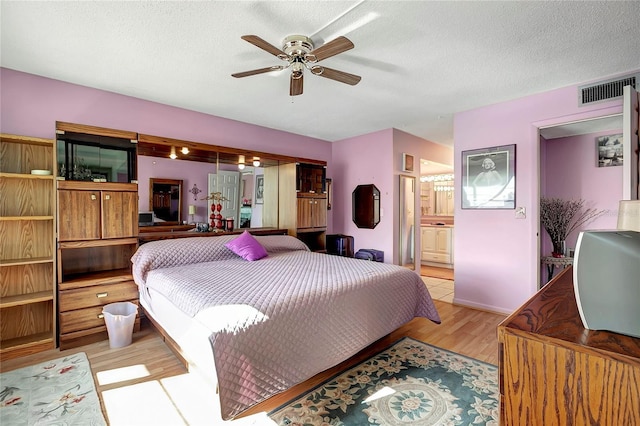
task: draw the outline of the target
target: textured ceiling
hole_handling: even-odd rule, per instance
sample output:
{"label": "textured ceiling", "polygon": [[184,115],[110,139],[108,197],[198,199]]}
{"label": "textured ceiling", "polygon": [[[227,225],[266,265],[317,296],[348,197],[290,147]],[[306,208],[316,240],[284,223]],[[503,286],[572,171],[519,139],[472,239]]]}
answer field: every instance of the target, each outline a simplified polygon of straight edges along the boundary
{"label": "textured ceiling", "polygon": [[[453,144],[453,114],[460,111],[639,69],[640,2],[552,2],[318,1],[110,2],[17,2],[1,1],[1,63],[3,67],[277,129],[333,141],[392,127],[448,146]],[[240,39],[244,34],[255,34],[279,48],[284,37],[293,34],[309,35],[317,46],[342,34],[352,40],[356,48],[321,62],[325,66],[363,76],[359,85],[351,86],[305,73],[303,96],[289,97],[289,71],[257,75],[240,79],[231,78],[232,73],[281,64],[277,58]]]}

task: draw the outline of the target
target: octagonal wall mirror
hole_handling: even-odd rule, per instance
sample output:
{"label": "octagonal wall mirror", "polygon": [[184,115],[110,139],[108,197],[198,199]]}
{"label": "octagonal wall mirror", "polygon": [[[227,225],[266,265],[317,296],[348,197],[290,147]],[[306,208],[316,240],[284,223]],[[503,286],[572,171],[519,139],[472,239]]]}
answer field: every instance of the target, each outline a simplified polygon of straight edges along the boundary
{"label": "octagonal wall mirror", "polygon": [[380,221],[380,192],[378,188],[372,184],[366,185],[358,185],[352,193],[352,219],[358,228],[367,228],[371,229],[375,228]]}

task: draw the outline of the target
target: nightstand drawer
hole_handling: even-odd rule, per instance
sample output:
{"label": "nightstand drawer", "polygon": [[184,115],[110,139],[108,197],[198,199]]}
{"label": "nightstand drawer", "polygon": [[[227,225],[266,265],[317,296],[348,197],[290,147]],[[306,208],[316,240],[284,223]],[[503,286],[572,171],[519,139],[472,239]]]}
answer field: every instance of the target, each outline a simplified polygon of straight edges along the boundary
{"label": "nightstand drawer", "polygon": [[[98,306],[89,308],[75,310],[67,312],[61,312],[59,316],[59,321],[60,333],[63,334],[103,326],[106,324],[102,312],[103,306]],[[138,299],[130,301],[138,306]]]}
{"label": "nightstand drawer", "polygon": [[138,286],[132,281],[126,281],[124,282],[67,290],[60,292],[59,297],[59,309],[61,313],[67,311],[91,307],[100,306],[111,303],[123,301],[133,300],[138,298]]}

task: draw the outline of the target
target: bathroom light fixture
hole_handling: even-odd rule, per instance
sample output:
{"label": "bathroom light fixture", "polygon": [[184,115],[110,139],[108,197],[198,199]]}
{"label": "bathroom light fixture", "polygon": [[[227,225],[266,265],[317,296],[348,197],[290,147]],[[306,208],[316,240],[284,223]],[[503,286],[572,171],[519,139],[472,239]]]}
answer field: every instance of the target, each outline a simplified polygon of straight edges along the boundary
{"label": "bathroom light fixture", "polygon": [[421,182],[431,182],[438,181],[436,182],[445,181],[450,181],[454,179],[454,175],[452,174],[441,174],[439,175],[431,175],[421,176],[420,179]]}
{"label": "bathroom light fixture", "polygon": [[172,147],[171,150],[171,152],[169,157],[172,159],[176,159],[177,157],[175,150],[175,147]]}
{"label": "bathroom light fixture", "polygon": [[190,152],[189,151],[188,147],[183,147],[181,150],[182,154],[186,155]]}

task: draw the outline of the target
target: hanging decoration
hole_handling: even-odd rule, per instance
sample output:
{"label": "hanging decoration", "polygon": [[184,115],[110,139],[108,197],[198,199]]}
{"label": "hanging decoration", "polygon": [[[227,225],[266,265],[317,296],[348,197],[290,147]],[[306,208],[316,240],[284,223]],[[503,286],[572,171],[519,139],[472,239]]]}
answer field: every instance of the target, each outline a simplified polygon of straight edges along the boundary
{"label": "hanging decoration", "polygon": [[202,200],[212,200],[211,208],[210,223],[210,227],[215,230],[223,230],[225,226],[223,222],[223,218],[221,214],[222,206],[221,202],[229,200],[223,196],[221,192],[214,192]]}
{"label": "hanging decoration", "polygon": [[197,201],[197,195],[201,192],[202,192],[201,190],[197,188],[196,184],[194,184],[192,189],[189,192],[193,194],[195,200]]}

